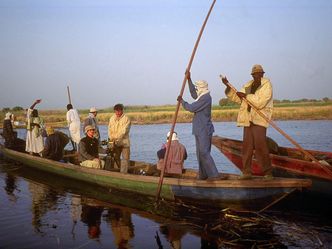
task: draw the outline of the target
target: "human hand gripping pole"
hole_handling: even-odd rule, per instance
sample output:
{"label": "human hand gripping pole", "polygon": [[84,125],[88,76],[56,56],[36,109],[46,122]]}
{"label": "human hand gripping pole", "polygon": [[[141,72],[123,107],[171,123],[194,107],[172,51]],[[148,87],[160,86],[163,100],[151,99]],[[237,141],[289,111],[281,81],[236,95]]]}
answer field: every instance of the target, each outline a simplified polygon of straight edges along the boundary
{"label": "human hand gripping pole", "polygon": [[[182,96],[184,91],[185,85],[189,74],[189,78],[190,76],[190,71],[193,60],[200,40],[208,19],[216,1],[217,0],[213,0],[213,1],[207,15],[201,28],[197,39],[190,58],[182,84],[182,87],[180,93],[181,99],[182,101]],[[163,180],[165,169],[165,167],[167,163],[169,152],[169,150],[166,150],[166,152],[164,160],[164,164],[161,170],[156,197],[156,201],[158,201],[160,196],[161,187],[162,187]],[[175,114],[174,115],[172,124],[170,132],[170,137],[172,137],[174,130],[179,110],[181,102],[178,98]],[[169,149],[171,144],[172,139],[169,139],[167,145]]]}
{"label": "human hand gripping pole", "polygon": [[[257,112],[260,116],[279,132],[294,145],[306,156],[319,165],[328,175],[332,176],[332,171],[324,165],[320,163],[317,159],[304,149],[294,140],[276,125],[272,120],[268,118],[253,104],[247,99],[244,97],[245,98],[240,98],[244,101],[249,105],[251,106],[253,110]],[[229,88],[238,93],[237,89],[232,85],[229,82],[225,76],[220,75],[220,78],[223,84],[224,84]]]}

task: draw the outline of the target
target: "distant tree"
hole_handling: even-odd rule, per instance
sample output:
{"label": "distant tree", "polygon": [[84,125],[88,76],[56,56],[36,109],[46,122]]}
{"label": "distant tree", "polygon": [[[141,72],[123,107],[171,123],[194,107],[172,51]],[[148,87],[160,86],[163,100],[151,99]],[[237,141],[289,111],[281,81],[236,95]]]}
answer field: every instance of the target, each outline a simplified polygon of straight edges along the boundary
{"label": "distant tree", "polygon": [[280,102],[285,103],[290,103],[291,101],[287,99],[284,99]]}
{"label": "distant tree", "polygon": [[324,97],[322,100],[325,102],[330,102],[331,101],[328,97]]}
{"label": "distant tree", "polygon": [[16,106],[11,109],[14,111],[20,111],[24,110],[24,108],[20,106]]}
{"label": "distant tree", "polygon": [[2,109],[2,113],[3,111],[5,113],[10,111],[10,108],[8,107],[6,107]]}
{"label": "distant tree", "polygon": [[219,105],[221,106],[225,106],[229,104],[229,102],[228,98],[223,98],[219,100]]}
{"label": "distant tree", "polygon": [[273,102],[276,103],[281,103],[281,101],[277,99],[274,99]]}

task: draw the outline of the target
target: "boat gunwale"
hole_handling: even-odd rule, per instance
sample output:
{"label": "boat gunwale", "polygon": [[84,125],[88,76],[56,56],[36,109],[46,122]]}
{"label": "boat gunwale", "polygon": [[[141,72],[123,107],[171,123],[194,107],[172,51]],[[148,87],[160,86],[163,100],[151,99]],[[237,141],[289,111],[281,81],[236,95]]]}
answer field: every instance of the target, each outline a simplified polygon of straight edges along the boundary
{"label": "boat gunwale", "polygon": [[[176,178],[164,177],[163,185],[205,188],[264,188],[268,187],[273,188],[279,188],[281,187],[288,188],[292,187],[301,189],[302,188],[307,188],[311,186],[311,180],[307,179],[281,178],[275,178],[271,180],[264,180],[260,177],[253,177],[253,179],[245,180],[232,179],[211,181],[183,178]],[[25,158],[49,165],[49,167],[54,167],[55,165],[60,168],[64,168],[72,170],[78,173],[84,173],[94,175],[117,178],[118,179],[125,179],[137,182],[146,183],[158,184],[159,180],[159,176],[152,176],[133,174],[126,174],[118,172],[88,168],[73,164],[68,164],[30,155],[25,153],[19,152],[5,148],[1,145],[0,149],[3,150],[4,154],[8,153],[14,156],[18,156],[24,159]],[[24,164],[24,162],[17,160],[18,161]],[[16,159],[10,158],[14,161]],[[36,168],[40,168],[37,165]],[[34,166],[26,165],[32,167]]]}

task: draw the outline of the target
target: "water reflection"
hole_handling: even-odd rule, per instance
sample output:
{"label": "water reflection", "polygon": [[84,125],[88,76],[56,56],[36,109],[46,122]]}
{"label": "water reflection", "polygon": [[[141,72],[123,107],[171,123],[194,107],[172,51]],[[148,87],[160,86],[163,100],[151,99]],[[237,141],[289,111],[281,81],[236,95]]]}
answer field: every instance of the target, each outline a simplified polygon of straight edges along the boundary
{"label": "water reflection", "polygon": [[101,221],[101,217],[105,207],[97,205],[92,201],[88,198],[81,197],[81,205],[82,209],[81,216],[81,221],[87,225],[88,229],[88,237],[91,239],[98,239],[100,235],[101,231],[100,227]]}
{"label": "water reflection", "polygon": [[56,209],[58,198],[58,194],[49,187],[42,184],[37,183],[33,182],[28,182],[28,188],[31,194],[31,200],[32,200],[31,204],[32,220],[32,224],[36,232],[41,233],[43,233],[41,229],[43,225],[47,224],[47,220],[44,224],[42,221],[43,216],[50,210],[52,210]]}
{"label": "water reflection", "polygon": [[134,226],[132,222],[131,215],[131,213],[127,210],[123,210],[119,208],[108,208],[108,214],[106,217],[106,221],[111,228],[115,241],[115,243],[118,249],[130,248],[129,243],[129,242],[134,236]]}
{"label": "water reflection", "polygon": [[168,242],[169,242],[172,249],[181,249],[181,241],[182,237],[186,234],[186,232],[182,227],[182,230],[180,226],[172,225],[167,225],[163,226],[163,224],[160,228],[160,232],[165,236]]}
{"label": "water reflection", "polygon": [[17,191],[17,187],[16,183],[17,179],[15,176],[8,173],[7,172],[5,181],[5,185],[4,189],[5,189],[7,194],[10,201],[15,202],[16,202],[17,198],[17,197],[14,192],[16,189]]}
{"label": "water reflection", "polygon": [[[320,216],[319,212],[315,212],[311,217],[305,217],[303,212],[295,215],[289,211],[294,209],[294,205],[282,212],[277,211],[269,216],[260,216],[255,219],[252,214],[247,217],[242,214],[235,215],[230,213],[227,217],[221,210],[202,210],[166,202],[156,208],[153,204],[153,200],[129,193],[124,193],[102,188],[55,176],[15,165],[2,166],[0,161],[0,183],[2,187],[0,191],[0,224],[6,225],[6,231],[0,229],[0,243],[7,248],[26,248],[24,242],[28,240],[37,248],[166,248],[249,248],[253,246],[265,248],[285,248],[289,246],[297,247],[318,248],[321,240],[326,249],[332,245],[331,239],[332,227],[328,216]],[[24,230],[18,234],[17,221]],[[303,207],[300,202],[296,202],[300,211]],[[331,203],[325,201],[323,205],[331,207]],[[59,225],[47,225],[56,221]],[[21,201],[13,202],[13,198]],[[304,220],[310,221],[305,224]]]}

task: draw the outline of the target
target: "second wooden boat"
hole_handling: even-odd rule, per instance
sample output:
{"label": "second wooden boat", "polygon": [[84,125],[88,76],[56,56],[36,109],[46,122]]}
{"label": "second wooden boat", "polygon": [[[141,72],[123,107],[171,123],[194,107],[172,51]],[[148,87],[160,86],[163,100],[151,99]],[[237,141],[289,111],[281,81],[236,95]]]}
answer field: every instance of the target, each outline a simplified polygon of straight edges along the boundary
{"label": "second wooden boat", "polygon": [[[310,150],[306,150],[324,165],[320,165],[307,159],[299,149],[293,148],[283,147],[273,144],[273,148],[270,153],[270,156],[273,168],[273,175],[280,177],[284,177],[308,179],[312,180],[312,187],[308,190],[314,194],[320,194],[332,198],[332,152],[326,152]],[[212,144],[218,148],[235,166],[241,170],[243,169],[242,160],[242,141],[218,136],[214,136],[212,139]],[[252,159],[252,174],[258,176],[263,175],[262,169],[258,164],[255,158]],[[330,175],[326,170],[326,169],[331,172]]]}

